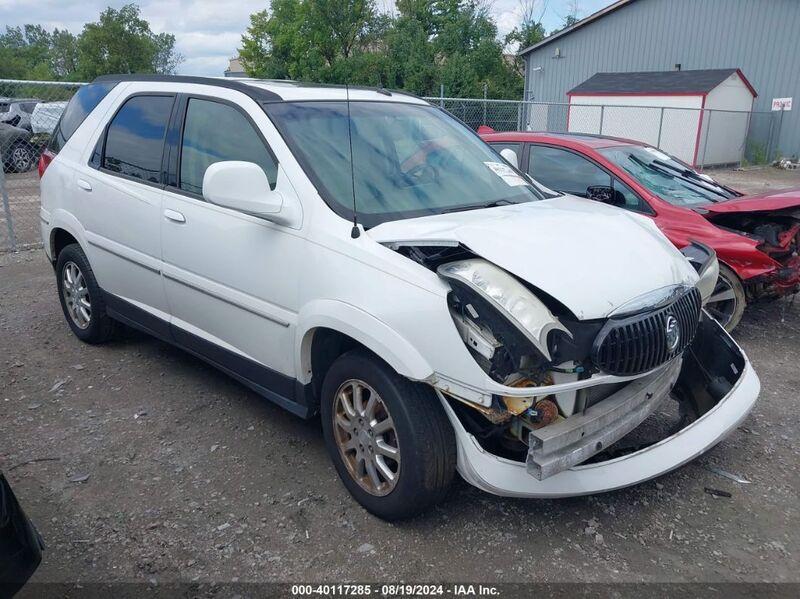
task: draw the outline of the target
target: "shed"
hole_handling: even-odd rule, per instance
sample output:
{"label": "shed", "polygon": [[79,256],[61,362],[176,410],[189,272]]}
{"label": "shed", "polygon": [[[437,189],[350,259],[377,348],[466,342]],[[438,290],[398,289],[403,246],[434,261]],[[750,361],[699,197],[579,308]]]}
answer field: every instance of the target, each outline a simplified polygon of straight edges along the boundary
{"label": "shed", "polygon": [[703,70],[597,73],[568,92],[569,104],[567,127],[570,132],[590,133],[633,139],[658,147],[690,164],[716,165],[740,162],[744,151],[753,103],[757,93],[739,68]]}

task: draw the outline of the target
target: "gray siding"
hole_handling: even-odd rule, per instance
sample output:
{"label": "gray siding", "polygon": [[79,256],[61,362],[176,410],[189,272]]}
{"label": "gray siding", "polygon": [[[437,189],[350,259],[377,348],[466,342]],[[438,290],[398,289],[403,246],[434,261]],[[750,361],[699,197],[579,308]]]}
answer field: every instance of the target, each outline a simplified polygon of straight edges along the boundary
{"label": "gray siding", "polygon": [[[739,67],[759,94],[753,108],[758,111],[770,111],[772,97],[794,97],[794,109],[784,115],[779,145],[784,155],[800,155],[800,0],[636,0],[611,13],[527,54],[526,59],[526,99],[547,102],[568,102],[566,92],[597,72],[671,70],[677,62],[685,70]],[[562,58],[553,58],[556,47],[560,49]]]}

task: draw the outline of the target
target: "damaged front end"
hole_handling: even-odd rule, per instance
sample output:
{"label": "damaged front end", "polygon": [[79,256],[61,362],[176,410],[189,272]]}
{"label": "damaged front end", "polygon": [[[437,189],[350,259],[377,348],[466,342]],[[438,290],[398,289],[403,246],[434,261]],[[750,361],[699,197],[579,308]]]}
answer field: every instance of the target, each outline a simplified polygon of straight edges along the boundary
{"label": "damaged front end", "polygon": [[719,227],[743,236],[751,242],[753,251],[740,255],[735,253],[729,259],[737,269],[745,272],[744,282],[748,301],[786,296],[800,291],[800,209],[795,207],[781,210],[709,213],[705,214],[706,218]]}
{"label": "damaged front end", "polygon": [[[717,323],[702,311],[701,285],[663,288],[620,307],[604,319],[580,320],[556,300],[458,245],[437,247],[405,247],[397,250],[434,271],[449,283],[448,307],[458,332],[477,363],[498,386],[485,403],[475,402],[451,384],[433,383],[458,435],[460,472],[470,483],[496,494],[518,496],[563,496],[598,492],[632,484],[675,468],[718,442],[727,431],[702,433],[702,423],[744,385],[737,418],[728,418],[729,424],[744,417],[756,399],[759,384],[743,353]],[[676,440],[700,425],[688,457],[677,442],[674,454],[655,449]],[[597,478],[585,473],[605,470],[624,460],[634,460]],[[716,270],[703,263],[698,270],[712,275]]]}

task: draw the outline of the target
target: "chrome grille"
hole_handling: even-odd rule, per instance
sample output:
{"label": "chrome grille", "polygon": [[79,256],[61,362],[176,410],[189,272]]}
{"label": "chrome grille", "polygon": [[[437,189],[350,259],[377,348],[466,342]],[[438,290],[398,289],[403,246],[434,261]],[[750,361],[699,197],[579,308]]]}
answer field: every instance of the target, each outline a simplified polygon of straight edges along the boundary
{"label": "chrome grille", "polygon": [[[701,299],[697,288],[692,288],[667,306],[645,313],[618,319],[610,319],[598,334],[593,347],[592,358],[595,365],[601,370],[610,374],[622,376],[640,374],[653,369],[679,355],[692,341],[697,330],[701,308]],[[667,330],[668,324],[675,324],[680,332],[677,343],[673,348],[669,342]]]}

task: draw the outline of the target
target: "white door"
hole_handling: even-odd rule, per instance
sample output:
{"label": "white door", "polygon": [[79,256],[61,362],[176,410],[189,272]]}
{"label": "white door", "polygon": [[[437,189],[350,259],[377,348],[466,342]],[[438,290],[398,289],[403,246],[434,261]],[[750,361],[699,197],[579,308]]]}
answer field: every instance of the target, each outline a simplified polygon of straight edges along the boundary
{"label": "white door", "polygon": [[246,112],[232,103],[205,98],[190,97],[182,108],[184,119],[175,185],[166,189],[162,227],[164,281],[171,310],[173,334],[178,342],[195,350],[218,364],[286,397],[293,395],[295,377],[293,353],[297,305],[298,274],[296,264],[305,247],[299,232],[249,215],[208,203],[202,199],[202,182],[206,168],[213,163],[226,160],[242,160],[256,163],[263,168],[272,186],[276,185],[277,163],[267,144]]}
{"label": "white door", "polygon": [[98,281],[103,290],[161,319],[168,320],[166,296],[160,274],[161,257],[160,230],[162,215],[162,157],[165,134],[175,98],[171,95],[147,95],[133,95],[125,100],[100,138],[96,151],[89,164],[77,165],[74,183],[75,212],[86,231],[89,259]]}

